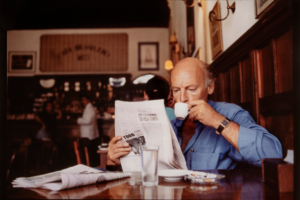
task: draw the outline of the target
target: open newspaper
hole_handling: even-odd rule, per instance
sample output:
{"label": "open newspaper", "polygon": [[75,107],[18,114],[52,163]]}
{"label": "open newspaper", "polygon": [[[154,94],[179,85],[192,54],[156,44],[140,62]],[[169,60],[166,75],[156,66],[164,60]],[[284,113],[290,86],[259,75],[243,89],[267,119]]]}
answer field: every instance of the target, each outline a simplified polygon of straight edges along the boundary
{"label": "open newspaper", "polygon": [[187,169],[186,162],[175,134],[166,113],[163,100],[152,100],[150,101],[133,102],[117,101],[115,103],[115,135],[122,135],[122,141],[126,141],[131,146],[132,150],[129,154],[120,158],[123,171],[141,171],[141,162],[140,145],[159,145],[159,159],[158,170],[169,169]]}
{"label": "open newspaper", "polygon": [[42,188],[56,191],[82,186],[98,183],[100,182],[113,180],[132,176],[131,173],[121,172],[111,172],[101,171],[97,169],[86,166],[81,164],[75,166],[51,173],[30,177],[23,177],[15,179],[12,183],[13,187],[34,188]]}

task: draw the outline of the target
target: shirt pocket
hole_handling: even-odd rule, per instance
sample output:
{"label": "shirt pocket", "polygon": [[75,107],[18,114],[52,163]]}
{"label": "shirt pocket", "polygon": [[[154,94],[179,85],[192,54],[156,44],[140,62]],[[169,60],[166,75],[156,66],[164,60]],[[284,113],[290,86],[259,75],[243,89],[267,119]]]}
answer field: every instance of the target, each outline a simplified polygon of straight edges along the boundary
{"label": "shirt pocket", "polygon": [[217,169],[217,167],[219,163],[221,153],[211,153],[195,152],[191,152],[191,170],[200,170],[213,169]]}

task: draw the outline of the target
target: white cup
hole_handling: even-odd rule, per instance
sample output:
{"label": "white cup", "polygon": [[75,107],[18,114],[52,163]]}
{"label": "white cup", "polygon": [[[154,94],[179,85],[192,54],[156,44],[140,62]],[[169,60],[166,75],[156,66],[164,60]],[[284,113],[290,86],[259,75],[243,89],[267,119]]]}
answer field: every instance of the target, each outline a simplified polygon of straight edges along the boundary
{"label": "white cup", "polygon": [[187,116],[189,113],[188,104],[180,102],[176,103],[175,102],[174,111],[175,115],[177,119],[182,120],[184,120]]}
{"label": "white cup", "polygon": [[105,148],[108,147],[108,143],[102,143],[101,146]]}

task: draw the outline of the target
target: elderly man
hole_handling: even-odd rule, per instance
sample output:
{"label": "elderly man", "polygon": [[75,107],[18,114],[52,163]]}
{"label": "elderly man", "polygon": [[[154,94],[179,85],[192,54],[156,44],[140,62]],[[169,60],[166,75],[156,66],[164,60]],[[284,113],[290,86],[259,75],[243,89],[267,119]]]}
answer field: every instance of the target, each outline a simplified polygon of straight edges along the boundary
{"label": "elderly man", "polygon": [[[214,90],[214,84],[215,78],[208,65],[197,59],[193,58],[186,58],[177,63],[171,74],[171,80],[173,95],[176,102],[182,102],[187,103],[190,110],[188,119],[182,121],[177,119],[170,121],[174,130],[186,160],[187,167],[192,170],[217,169],[232,169],[240,162],[244,161],[257,166],[261,166],[261,159],[266,158],[282,158],[282,148],[280,143],[276,137],[272,135],[264,128],[256,124],[248,112],[236,105],[223,102],[214,102],[208,99],[208,95],[212,94]],[[110,142],[109,149],[109,157],[114,163],[119,164],[119,157],[128,154],[130,150],[127,143],[116,143],[121,137],[116,137]]]}

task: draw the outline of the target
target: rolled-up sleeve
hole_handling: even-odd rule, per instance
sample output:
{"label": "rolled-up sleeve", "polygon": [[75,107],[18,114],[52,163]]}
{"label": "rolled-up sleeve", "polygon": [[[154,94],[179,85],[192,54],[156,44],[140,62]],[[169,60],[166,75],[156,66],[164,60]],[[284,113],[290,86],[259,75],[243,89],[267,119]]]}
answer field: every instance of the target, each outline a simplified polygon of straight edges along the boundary
{"label": "rolled-up sleeve", "polygon": [[242,157],[242,160],[247,162],[253,165],[261,166],[261,160],[264,158],[282,158],[282,148],[281,144],[277,138],[262,127],[256,124],[250,115],[247,111],[242,110],[236,113],[233,120],[240,125],[239,130],[238,143],[239,151]]}

